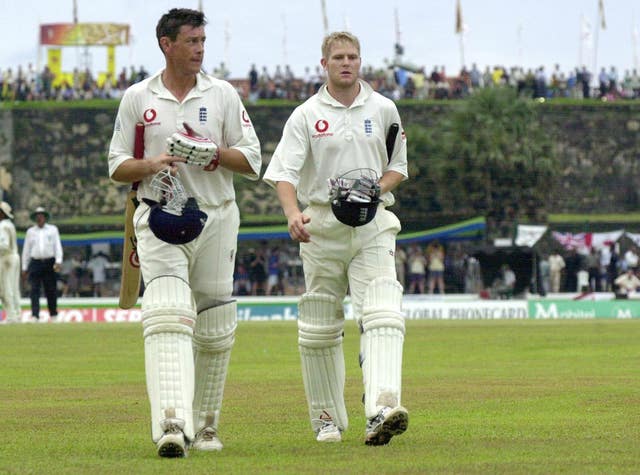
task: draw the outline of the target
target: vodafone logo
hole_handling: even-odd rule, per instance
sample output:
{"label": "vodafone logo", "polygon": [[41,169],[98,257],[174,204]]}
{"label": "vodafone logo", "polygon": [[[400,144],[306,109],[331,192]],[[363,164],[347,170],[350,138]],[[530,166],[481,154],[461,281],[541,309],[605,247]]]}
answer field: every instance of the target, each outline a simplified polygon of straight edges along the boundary
{"label": "vodafone logo", "polygon": [[149,123],[154,121],[157,115],[156,111],[153,109],[148,109],[144,111],[143,116],[145,122]]}
{"label": "vodafone logo", "polygon": [[246,110],[243,110],[241,116],[242,121],[249,125],[250,121],[246,112]]}
{"label": "vodafone logo", "polygon": [[317,132],[322,133],[326,132],[329,127],[329,125],[327,121],[323,119],[319,119],[315,124],[315,128]]}
{"label": "vodafone logo", "polygon": [[329,125],[328,121],[323,119],[319,119],[315,124],[314,126],[315,130],[319,133],[312,135],[312,138],[317,139],[317,138],[328,137],[333,136],[333,133],[326,131],[329,129]]}

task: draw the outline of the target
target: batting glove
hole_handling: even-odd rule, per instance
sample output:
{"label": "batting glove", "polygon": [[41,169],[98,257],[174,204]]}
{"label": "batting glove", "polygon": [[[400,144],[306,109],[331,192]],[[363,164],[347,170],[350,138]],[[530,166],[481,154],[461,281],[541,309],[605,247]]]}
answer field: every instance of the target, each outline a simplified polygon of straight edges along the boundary
{"label": "batting glove", "polygon": [[170,155],[185,158],[187,164],[204,167],[214,164],[213,169],[217,168],[220,160],[219,155],[219,149],[216,143],[209,138],[201,137],[186,133],[180,132],[176,132],[167,139],[167,153]]}

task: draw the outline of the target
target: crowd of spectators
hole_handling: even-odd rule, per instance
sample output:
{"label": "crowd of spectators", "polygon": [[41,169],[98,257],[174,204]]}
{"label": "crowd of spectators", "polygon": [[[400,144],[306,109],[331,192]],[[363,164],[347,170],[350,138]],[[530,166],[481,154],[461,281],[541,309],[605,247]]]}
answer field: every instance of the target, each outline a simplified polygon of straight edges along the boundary
{"label": "crowd of spectators", "polygon": [[[429,72],[425,67],[389,65],[383,67],[363,66],[362,75],[377,91],[394,100],[407,99],[461,99],[480,88],[505,86],[514,88],[519,96],[540,99],[565,98],[640,99],[640,75],[637,69],[626,69],[622,75],[615,66],[602,67],[596,76],[584,66],[565,72],[557,65],[549,72],[543,66],[533,69],[526,69],[522,67],[486,66],[482,70],[474,63],[469,70],[465,67],[457,74],[449,75],[444,66],[434,66]],[[31,63],[25,67],[20,66],[16,69],[0,67],[0,101],[56,100],[61,101],[100,98],[117,100],[128,86],[145,78],[150,74],[142,67],[123,68],[116,78],[103,74],[99,79],[87,68],[83,70],[77,69],[57,80],[46,65],[39,73]],[[245,100],[253,102],[259,99],[285,99],[298,101],[306,99],[316,91],[325,80],[321,66],[307,67],[297,76],[288,65],[283,66],[277,65],[271,72],[266,65],[258,69],[254,63],[245,77],[232,78],[223,62],[210,73],[232,83]]]}
{"label": "crowd of spectators", "polygon": [[581,253],[572,248],[562,252],[557,251],[543,256],[540,262],[540,271],[543,287],[546,292],[580,292],[584,293],[603,292],[613,292],[619,297],[624,297],[630,292],[637,292],[640,288],[638,273],[640,269],[640,250],[637,245],[629,245],[623,252],[619,243],[614,243],[600,248],[591,248],[588,253]]}

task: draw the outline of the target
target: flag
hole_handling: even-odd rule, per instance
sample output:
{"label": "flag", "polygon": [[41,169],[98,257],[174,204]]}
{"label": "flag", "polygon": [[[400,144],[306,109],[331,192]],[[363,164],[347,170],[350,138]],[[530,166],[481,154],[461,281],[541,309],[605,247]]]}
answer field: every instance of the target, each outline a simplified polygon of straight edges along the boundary
{"label": "flag", "polygon": [[599,16],[601,24],[601,29],[606,29],[606,22],[605,18],[604,5],[603,0],[599,0]]}
{"label": "flag", "polygon": [[456,34],[461,34],[464,30],[462,14],[460,2],[460,0],[457,0],[456,10],[455,31]]}

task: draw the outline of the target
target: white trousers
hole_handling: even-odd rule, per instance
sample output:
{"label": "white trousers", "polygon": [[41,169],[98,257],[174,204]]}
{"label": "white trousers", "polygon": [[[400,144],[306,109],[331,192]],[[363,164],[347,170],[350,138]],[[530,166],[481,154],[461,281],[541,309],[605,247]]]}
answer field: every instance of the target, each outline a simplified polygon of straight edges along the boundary
{"label": "white trousers", "polygon": [[360,320],[362,312],[362,303],[367,286],[375,277],[386,276],[396,279],[395,259],[396,237],[401,227],[398,218],[391,212],[380,206],[374,219],[364,226],[354,227],[347,226],[337,221],[329,206],[312,205],[303,212],[312,219],[306,226],[311,236],[311,243],[300,243],[300,254],[303,264],[306,288],[306,292],[322,293],[334,296],[341,303],[349,289],[355,317]]}
{"label": "white trousers", "polygon": [[149,207],[144,203],[139,204],[134,216],[135,231],[138,242],[138,253],[141,264],[142,281],[149,282],[156,277],[169,275],[178,277],[189,283],[197,304],[200,298],[228,300],[233,293],[233,276],[236,253],[239,224],[239,211],[235,202],[230,202],[218,207],[201,207],[202,211],[209,216],[202,233],[194,240],[184,245],[173,245],[162,241],[155,236],[148,226]]}

